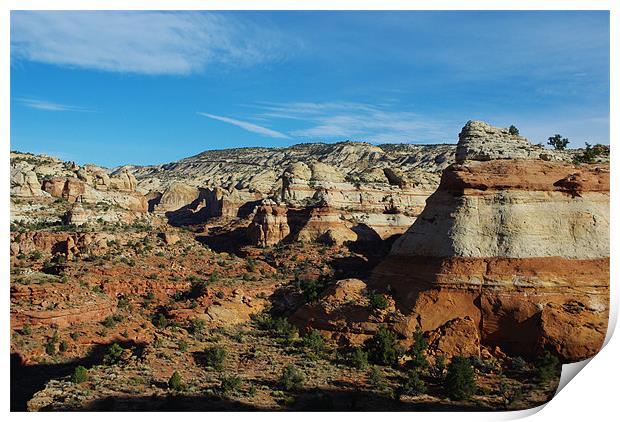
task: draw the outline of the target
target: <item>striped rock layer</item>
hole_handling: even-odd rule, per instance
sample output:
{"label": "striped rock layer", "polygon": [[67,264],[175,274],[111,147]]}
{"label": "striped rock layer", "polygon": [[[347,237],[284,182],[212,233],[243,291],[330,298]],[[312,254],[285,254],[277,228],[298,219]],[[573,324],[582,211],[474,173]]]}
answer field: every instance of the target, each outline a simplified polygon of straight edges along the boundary
{"label": "striped rock layer", "polygon": [[[425,209],[406,233],[396,241],[389,256],[374,271],[368,287],[390,291],[403,318],[395,326],[396,330],[409,337],[418,325],[424,332],[439,332],[461,320],[474,325],[481,343],[488,346],[498,346],[508,353],[531,356],[550,348],[567,361],[578,361],[594,355],[601,347],[606,333],[609,305],[609,166],[575,165],[552,161],[499,159],[486,161],[465,161],[445,169],[438,190],[428,198]],[[458,341],[464,344],[470,340],[463,335]]]}

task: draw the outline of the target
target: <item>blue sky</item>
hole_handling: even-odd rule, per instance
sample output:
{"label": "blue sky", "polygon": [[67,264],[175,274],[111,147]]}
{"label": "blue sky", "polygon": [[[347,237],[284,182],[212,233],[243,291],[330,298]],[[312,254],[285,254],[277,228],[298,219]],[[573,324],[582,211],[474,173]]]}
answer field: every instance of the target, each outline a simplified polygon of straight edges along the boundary
{"label": "blue sky", "polygon": [[378,143],[395,142],[426,143],[456,142],[458,131],[468,119],[480,119],[501,127],[515,124],[534,144],[558,132],[572,140],[570,146],[583,146],[584,142],[609,144],[609,12],[473,12],[143,12],[12,12],[11,16],[11,149],[50,154],[72,161],[105,165],[166,163],[210,149],[250,146],[284,146],[302,142],[356,140]]}

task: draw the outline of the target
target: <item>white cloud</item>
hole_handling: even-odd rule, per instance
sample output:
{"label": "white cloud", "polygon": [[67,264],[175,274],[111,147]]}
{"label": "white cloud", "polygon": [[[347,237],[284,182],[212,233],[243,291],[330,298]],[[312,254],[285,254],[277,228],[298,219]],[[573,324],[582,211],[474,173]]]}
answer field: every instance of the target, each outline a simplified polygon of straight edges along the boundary
{"label": "white cloud", "polygon": [[262,135],[274,138],[288,139],[290,137],[283,133],[261,126],[251,123],[230,118],[201,112],[198,112],[198,114],[209,118],[231,124],[239,127],[245,130]]}
{"label": "white cloud", "polygon": [[93,110],[87,108],[69,105],[61,104],[43,100],[38,99],[24,98],[18,98],[15,100],[24,106],[35,109],[50,111],[62,111],[85,112],[92,112]]}
{"label": "white cloud", "polygon": [[398,142],[417,141],[434,142],[450,140],[454,137],[446,125],[450,122],[441,122],[431,117],[409,111],[395,111],[381,106],[354,102],[327,102],[315,103],[305,102],[275,103],[263,102],[256,105],[262,111],[258,117],[267,117],[277,119],[291,119],[305,122],[305,126],[290,133],[295,137],[308,138],[365,140],[376,142]]}
{"label": "white cloud", "polygon": [[[240,66],[256,64],[277,58],[284,49],[281,45],[284,38],[276,31],[264,24],[259,25],[225,13],[191,12],[94,11],[14,11],[11,20],[11,50],[13,60],[27,60],[58,65],[107,71],[149,74],[189,74],[203,71],[208,65],[219,64]],[[296,42],[287,37],[287,42]]]}

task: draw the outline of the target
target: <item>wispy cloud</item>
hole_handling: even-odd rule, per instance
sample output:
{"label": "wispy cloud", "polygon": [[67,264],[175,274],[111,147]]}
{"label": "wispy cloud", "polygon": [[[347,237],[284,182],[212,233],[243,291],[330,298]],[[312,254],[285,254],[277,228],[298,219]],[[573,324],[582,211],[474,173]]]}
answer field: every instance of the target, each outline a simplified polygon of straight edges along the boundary
{"label": "wispy cloud", "polygon": [[239,127],[247,131],[274,138],[288,139],[290,137],[283,133],[261,126],[248,122],[230,118],[211,114],[208,113],[198,112],[199,115],[212,119],[220,121],[234,125]]}
{"label": "wispy cloud", "polygon": [[41,110],[67,112],[65,111],[74,112],[93,112],[94,110],[82,107],[70,105],[56,103],[44,100],[39,99],[25,98],[18,98],[15,100],[25,107]]}
{"label": "wispy cloud", "polygon": [[301,138],[346,139],[364,140],[376,142],[439,141],[444,140],[454,134],[446,126],[449,122],[438,120],[426,115],[410,111],[398,111],[378,105],[353,102],[305,102],[275,103],[263,102],[256,105],[261,111],[257,117],[265,117],[275,119],[287,119],[300,121],[302,127],[291,132],[292,136]]}
{"label": "wispy cloud", "polygon": [[188,74],[200,72],[212,64],[239,66],[251,65],[279,58],[286,49],[282,48],[284,39],[289,44],[296,42],[290,37],[284,37],[276,30],[265,24],[258,24],[227,13],[192,12],[95,11],[67,12],[63,11],[14,11],[11,20],[11,50],[13,60],[27,60],[58,65],[107,71],[149,74]]}

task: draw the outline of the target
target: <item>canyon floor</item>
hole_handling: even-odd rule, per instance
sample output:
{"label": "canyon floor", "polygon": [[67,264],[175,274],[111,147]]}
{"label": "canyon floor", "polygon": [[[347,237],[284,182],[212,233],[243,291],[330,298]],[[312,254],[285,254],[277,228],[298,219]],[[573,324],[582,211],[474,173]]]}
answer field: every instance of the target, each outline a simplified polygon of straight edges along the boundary
{"label": "canyon floor", "polygon": [[[159,229],[129,226],[99,229],[109,237],[104,253],[78,256],[64,262],[36,252],[16,258],[12,264],[12,312],[36,315],[36,322],[22,325],[12,333],[11,401],[13,410],[419,410],[494,410],[529,408],[545,402],[553,395],[558,382],[557,373],[543,382],[536,381],[536,364],[487,349],[476,362],[476,393],[470,400],[448,400],[443,386],[445,374],[430,369],[421,375],[428,391],[415,396],[399,395],[409,368],[404,355],[396,365],[355,365],[350,361],[351,348],[327,341],[317,349],[296,328],[277,325],[278,318],[286,318],[306,301],[312,282],[326,283],[349,277],[364,278],[389,249],[358,250],[347,246],[323,246],[298,242],[260,249],[221,240],[234,235],[234,229],[198,226],[177,230],[169,244],[159,234]],[[304,380],[288,391],[281,375],[290,364]],[[226,356],[217,368],[210,366],[204,350],[221,348]],[[70,380],[77,366],[88,368],[87,380],[78,384]],[[183,387],[177,392],[167,384],[175,370],[181,375]],[[124,349],[116,361],[106,358],[113,343]],[[64,234],[60,226],[52,234]],[[128,239],[131,246],[119,246]],[[218,236],[207,235],[217,229]]]}

